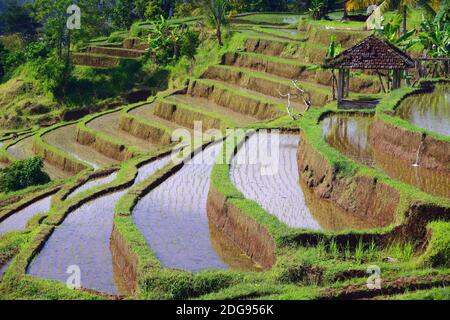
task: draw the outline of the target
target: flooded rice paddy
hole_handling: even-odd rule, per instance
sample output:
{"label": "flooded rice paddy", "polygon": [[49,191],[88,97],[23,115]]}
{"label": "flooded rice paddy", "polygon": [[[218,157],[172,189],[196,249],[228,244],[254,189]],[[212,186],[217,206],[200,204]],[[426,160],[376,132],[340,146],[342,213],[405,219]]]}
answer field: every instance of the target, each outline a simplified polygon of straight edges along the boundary
{"label": "flooded rice paddy", "polygon": [[450,87],[449,83],[444,85],[437,85],[433,92],[425,94],[412,95],[404,100],[396,110],[397,115],[418,127],[432,131],[445,135],[450,136]]}
{"label": "flooded rice paddy", "polygon": [[227,269],[231,267],[243,270],[254,269],[252,261],[247,257],[230,242],[226,243],[223,235],[218,235],[218,231],[209,225],[206,206],[210,183],[210,176],[215,159],[222,146],[218,143],[207,148],[188,161],[182,169],[148,194],[138,203],[133,212],[133,219],[153,251],[163,266],[171,268],[195,272],[207,269]]}
{"label": "flooded rice paddy", "polygon": [[343,154],[355,160],[360,163],[379,169],[394,179],[401,181],[414,186],[425,192],[438,196],[450,198],[450,173],[448,172],[430,170],[420,166],[413,166],[413,164],[388,154],[372,149],[369,140],[370,129],[373,120],[371,117],[355,115],[334,114],[324,119],[322,123],[323,135],[326,142]]}
{"label": "flooded rice paddy", "polygon": [[[82,287],[112,294],[122,293],[117,274],[114,267],[112,254],[110,248],[110,238],[113,227],[114,211],[116,205],[119,200],[129,189],[126,189],[94,200],[82,206],[69,214],[61,225],[57,227],[45,244],[41,251],[28,267],[27,273],[35,277],[57,280],[65,282],[70,275],[66,273],[70,266],[79,266],[81,273],[81,283]],[[140,168],[135,184],[147,178],[170,161],[169,156],[147,164]]]}
{"label": "flooded rice paddy", "polygon": [[36,215],[46,213],[50,209],[51,201],[51,195],[44,198],[11,215],[0,223],[0,235],[10,232],[15,231],[25,230],[27,225],[28,221]]}
{"label": "flooded rice paddy", "polygon": [[110,158],[90,147],[77,142],[77,124],[72,124],[57,128],[56,130],[51,131],[43,136],[43,140],[50,145],[62,150],[68,154],[83,162],[84,162],[91,166],[95,169],[117,163],[118,161]]}
{"label": "flooded rice paddy", "polygon": [[70,193],[70,195],[66,198],[68,199],[73,197],[87,190],[103,185],[105,185],[115,180],[117,176],[117,172],[108,175],[104,177],[93,179],[88,181],[80,186]]}
{"label": "flooded rice paddy", "polygon": [[252,135],[232,160],[230,173],[232,181],[245,197],[256,202],[269,213],[275,216],[281,221],[292,227],[311,229],[316,230],[321,228],[306,204],[304,195],[299,183],[299,178],[296,153],[299,141],[299,134],[264,133],[260,132]]}
{"label": "flooded rice paddy", "polygon": [[322,121],[322,130],[325,141],[336,149],[341,153],[365,165],[373,166],[374,164],[372,149],[368,140],[369,129],[373,121],[372,117],[364,116],[334,115],[326,118]]}

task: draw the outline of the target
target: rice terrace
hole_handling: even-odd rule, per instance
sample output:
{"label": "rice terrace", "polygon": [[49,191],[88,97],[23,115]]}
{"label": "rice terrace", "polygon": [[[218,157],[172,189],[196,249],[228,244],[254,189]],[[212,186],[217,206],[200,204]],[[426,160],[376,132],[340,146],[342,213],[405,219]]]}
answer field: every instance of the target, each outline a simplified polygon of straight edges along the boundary
{"label": "rice terrace", "polygon": [[450,300],[450,1],[316,0],[309,1],[219,0],[1,0],[0,5],[0,300]]}

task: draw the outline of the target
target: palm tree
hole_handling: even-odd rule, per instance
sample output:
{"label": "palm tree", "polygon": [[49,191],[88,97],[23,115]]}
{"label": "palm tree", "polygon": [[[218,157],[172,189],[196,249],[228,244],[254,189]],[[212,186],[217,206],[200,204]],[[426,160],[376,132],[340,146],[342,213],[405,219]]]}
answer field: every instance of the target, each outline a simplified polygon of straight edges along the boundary
{"label": "palm tree", "polygon": [[229,0],[208,0],[208,19],[212,25],[216,28],[216,33],[219,45],[219,46],[223,46],[222,37],[222,26],[228,23],[227,13],[229,6]]}
{"label": "palm tree", "polygon": [[[379,4],[383,6],[382,12],[390,8],[398,8],[402,16],[402,33],[405,34],[407,33],[407,15],[408,11],[414,8],[419,7],[423,8],[429,15],[433,16],[435,15],[440,2],[444,2],[448,0],[441,1],[439,0],[386,0]],[[344,3],[344,16],[349,8],[356,9],[362,9],[366,8],[371,4],[378,1],[374,0],[345,0]]]}
{"label": "palm tree", "polygon": [[402,32],[404,36],[407,32],[407,11],[415,7],[419,4],[420,0],[400,0],[398,4],[399,10],[401,11],[402,17]]}

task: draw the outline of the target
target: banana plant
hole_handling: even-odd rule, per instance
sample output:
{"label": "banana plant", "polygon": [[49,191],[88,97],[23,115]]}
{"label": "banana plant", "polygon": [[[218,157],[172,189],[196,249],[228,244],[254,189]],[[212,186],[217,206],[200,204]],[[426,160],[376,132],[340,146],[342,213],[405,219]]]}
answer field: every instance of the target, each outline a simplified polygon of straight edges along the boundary
{"label": "banana plant", "polygon": [[416,43],[412,39],[412,37],[416,32],[415,28],[405,33],[401,33],[402,23],[402,16],[397,14],[394,18],[389,21],[383,22],[382,28],[375,31],[377,34],[386,40],[395,45],[401,49],[405,51],[409,48]]}
{"label": "banana plant", "polygon": [[438,12],[433,20],[424,18],[421,24],[421,29],[418,40],[432,57],[450,57],[450,33],[449,0],[443,1]]}

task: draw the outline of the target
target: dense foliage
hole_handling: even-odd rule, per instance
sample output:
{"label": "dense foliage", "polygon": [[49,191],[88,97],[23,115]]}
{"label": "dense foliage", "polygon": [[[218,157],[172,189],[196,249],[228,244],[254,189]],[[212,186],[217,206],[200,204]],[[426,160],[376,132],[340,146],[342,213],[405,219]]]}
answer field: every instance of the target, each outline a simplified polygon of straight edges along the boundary
{"label": "dense foliage", "polygon": [[13,163],[8,167],[0,171],[0,191],[5,192],[14,191],[26,188],[30,186],[45,184],[49,182],[50,180],[49,176],[43,170],[43,162],[42,158],[38,157],[34,157],[29,159],[17,161]]}

